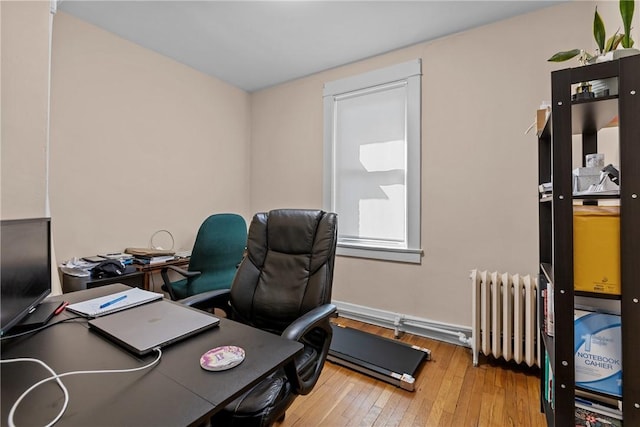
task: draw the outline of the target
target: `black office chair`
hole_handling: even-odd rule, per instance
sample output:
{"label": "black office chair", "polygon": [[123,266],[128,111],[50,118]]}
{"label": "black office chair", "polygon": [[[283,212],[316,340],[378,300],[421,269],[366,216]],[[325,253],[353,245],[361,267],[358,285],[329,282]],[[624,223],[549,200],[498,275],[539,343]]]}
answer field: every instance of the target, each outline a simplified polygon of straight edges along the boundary
{"label": "black office chair", "polygon": [[277,420],[283,419],[286,411],[297,395],[307,395],[316,384],[328,353],[332,335],[330,320],[337,308],[331,303],[331,296],[337,233],[337,214],[314,210],[292,210],[282,209],[254,215],[249,230],[246,255],[238,269],[229,292],[215,291],[182,300],[185,304],[206,309],[211,303],[221,308],[228,304],[232,319],[303,343],[304,351],[291,364],[273,374],[227,406],[211,420],[213,426],[270,426]]}
{"label": "black office chair", "polygon": [[[244,253],[247,237],[247,230],[246,223],[243,217],[237,214],[226,213],[211,215],[202,223],[198,231],[187,270],[174,266],[167,266],[160,271],[164,282],[162,289],[167,292],[172,300],[177,300],[208,291],[229,288]],[[169,279],[168,270],[179,273],[184,279],[173,282]]]}

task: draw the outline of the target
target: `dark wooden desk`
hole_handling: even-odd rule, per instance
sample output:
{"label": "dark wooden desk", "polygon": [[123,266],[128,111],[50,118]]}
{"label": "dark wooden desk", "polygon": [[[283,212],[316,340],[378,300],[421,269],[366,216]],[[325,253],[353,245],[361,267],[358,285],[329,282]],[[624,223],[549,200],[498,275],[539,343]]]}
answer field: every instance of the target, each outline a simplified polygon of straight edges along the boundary
{"label": "dark wooden desk", "polygon": [[[76,375],[62,378],[70,394],[69,406],[57,426],[108,426],[125,425],[148,426],[177,426],[196,425],[202,422],[271,373],[291,360],[302,348],[301,344],[222,318],[220,326],[163,349],[162,359],[158,365],[140,372]],[[2,345],[2,359],[32,357],[41,359],[59,373],[79,370],[120,369],[141,366],[152,361],[156,353],[143,358],[139,358],[88,329],[85,322],[74,321],[54,326],[34,335],[5,341]],[[6,426],[9,410],[19,395],[31,385],[50,375],[36,363],[12,363],[0,365],[2,426]],[[16,425],[43,425],[53,419],[61,407],[63,394],[52,380],[35,390],[19,405],[15,418]],[[246,357],[242,364],[228,371],[216,372],[205,371],[199,365],[200,354],[219,345],[236,345],[245,349]],[[110,285],[76,292],[55,299],[76,302],[126,289],[125,285]],[[52,319],[57,321],[72,314],[65,312]]]}
{"label": "dark wooden desk", "polygon": [[146,290],[150,290],[150,279],[152,274],[161,270],[165,267],[171,265],[182,268],[188,267],[189,263],[189,258],[180,258],[169,261],[153,264],[134,264],[137,270],[144,273],[143,288]]}
{"label": "dark wooden desk", "polygon": [[91,277],[77,277],[62,273],[62,286],[63,292],[67,293],[116,283],[124,284],[133,287],[144,287],[144,281],[146,277],[144,273],[139,271],[135,266],[131,265],[125,267],[125,274],[121,276],[98,279]]}

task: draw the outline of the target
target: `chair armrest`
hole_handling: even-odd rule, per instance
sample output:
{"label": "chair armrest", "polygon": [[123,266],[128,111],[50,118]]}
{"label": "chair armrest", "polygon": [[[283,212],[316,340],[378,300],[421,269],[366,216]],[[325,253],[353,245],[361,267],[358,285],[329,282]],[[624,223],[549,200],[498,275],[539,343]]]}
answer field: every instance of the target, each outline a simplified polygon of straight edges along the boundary
{"label": "chair armrest", "polygon": [[171,265],[162,268],[161,272],[161,276],[163,280],[163,284],[170,296],[171,300],[176,300],[175,294],[171,285],[171,282],[168,276],[168,270],[172,270],[178,273],[187,278],[196,277],[202,273],[198,271],[190,271]]}
{"label": "chair armrest", "polygon": [[337,310],[336,306],[332,304],[327,304],[320,306],[313,309],[294,321],[282,332],[281,336],[290,340],[299,341],[307,333],[314,328],[321,326],[323,322],[328,322],[329,318],[331,318]]}
{"label": "chair armrest", "polygon": [[334,316],[337,310],[336,306],[332,304],[325,304],[314,309],[297,319],[284,330],[281,336],[288,339],[301,342],[305,335],[314,330],[320,330],[324,335],[324,339],[321,348],[316,348],[318,354],[312,374],[305,379],[303,379],[297,369],[295,362],[291,362],[284,367],[287,376],[293,388],[294,393],[301,395],[309,394],[318,380],[325,361],[328,354],[332,336],[332,329],[329,319]]}
{"label": "chair armrest", "polygon": [[199,271],[190,271],[173,265],[169,265],[162,268],[161,272],[167,272],[169,269],[174,271],[180,274],[185,277],[195,277],[201,274],[201,272]]}
{"label": "chair armrest", "polygon": [[221,289],[219,290],[214,290],[196,294],[178,301],[179,303],[202,310],[206,310],[207,311],[214,308],[218,308],[224,311],[227,317],[230,317],[230,307],[229,305],[230,289]]}

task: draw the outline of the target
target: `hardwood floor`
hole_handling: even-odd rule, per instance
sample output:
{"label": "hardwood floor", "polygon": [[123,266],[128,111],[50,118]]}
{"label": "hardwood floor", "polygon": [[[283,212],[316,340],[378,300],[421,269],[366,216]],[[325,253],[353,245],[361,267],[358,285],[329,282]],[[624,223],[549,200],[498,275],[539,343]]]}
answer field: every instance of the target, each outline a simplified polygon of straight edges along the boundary
{"label": "hardwood floor", "polygon": [[[479,367],[473,367],[471,349],[412,335],[403,335],[401,341],[430,349],[432,360],[425,362],[416,375],[416,391],[410,392],[327,361],[319,381],[311,394],[297,398],[287,412],[285,419],[278,427],[324,426],[450,426],[543,427],[547,425],[544,416],[540,411],[539,396],[539,378],[536,371],[482,357]],[[347,319],[339,318],[339,323],[391,338],[394,334],[391,330]]]}

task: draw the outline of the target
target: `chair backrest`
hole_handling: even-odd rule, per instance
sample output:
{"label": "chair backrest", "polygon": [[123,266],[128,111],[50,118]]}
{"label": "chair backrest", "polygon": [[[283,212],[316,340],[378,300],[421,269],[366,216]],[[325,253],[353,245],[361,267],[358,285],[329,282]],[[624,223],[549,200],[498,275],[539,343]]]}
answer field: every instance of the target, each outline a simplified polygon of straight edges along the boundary
{"label": "chair backrest", "polygon": [[[205,291],[229,287],[237,270],[238,265],[242,259],[246,245],[247,237],[247,227],[244,218],[236,214],[225,213],[211,215],[203,222],[198,231],[189,263],[188,271],[200,271],[201,275],[191,280],[189,284],[190,290],[189,295]],[[207,284],[205,289],[198,289],[198,283]]]}
{"label": "chair backrest", "polygon": [[247,244],[247,254],[237,272],[232,285],[230,300],[234,318],[244,323],[279,334],[294,320],[319,305],[330,303],[331,296],[337,235],[337,218],[335,213],[329,213],[319,210],[280,209],[254,215],[250,225]]}

